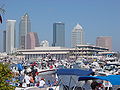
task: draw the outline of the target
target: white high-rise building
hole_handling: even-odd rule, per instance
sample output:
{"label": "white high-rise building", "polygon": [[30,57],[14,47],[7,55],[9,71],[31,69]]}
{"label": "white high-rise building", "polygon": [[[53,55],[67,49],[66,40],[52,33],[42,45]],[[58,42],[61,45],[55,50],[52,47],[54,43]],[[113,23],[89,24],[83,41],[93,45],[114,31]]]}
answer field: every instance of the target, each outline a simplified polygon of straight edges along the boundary
{"label": "white high-rise building", "polygon": [[8,53],[12,53],[14,51],[16,44],[16,32],[15,28],[16,24],[16,20],[7,20],[6,29],[6,52]]}
{"label": "white high-rise building", "polygon": [[46,40],[45,40],[41,42],[40,45],[42,47],[49,47],[49,42]]}
{"label": "white high-rise building", "polygon": [[79,24],[78,24],[73,28],[72,33],[72,47],[76,47],[76,45],[83,45],[84,44],[83,33],[83,29],[81,25]]}

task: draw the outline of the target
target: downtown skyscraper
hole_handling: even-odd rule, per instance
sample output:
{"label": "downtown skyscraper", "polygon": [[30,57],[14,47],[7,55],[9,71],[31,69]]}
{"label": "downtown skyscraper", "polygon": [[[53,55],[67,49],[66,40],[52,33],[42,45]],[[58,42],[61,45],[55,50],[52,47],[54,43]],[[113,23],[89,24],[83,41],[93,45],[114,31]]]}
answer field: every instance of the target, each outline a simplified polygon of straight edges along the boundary
{"label": "downtown skyscraper", "polygon": [[11,53],[13,53],[16,46],[16,29],[15,28],[16,24],[16,20],[7,20],[6,29],[6,52],[10,54]]}
{"label": "downtown skyscraper", "polygon": [[83,33],[83,29],[81,25],[78,24],[73,28],[72,33],[72,44],[71,42],[72,46],[72,47],[76,47],[76,45],[83,45],[84,43]]}
{"label": "downtown skyscraper", "polygon": [[103,48],[108,48],[110,52],[111,50],[112,52],[112,37],[108,36],[99,36],[101,37],[97,37],[96,42],[96,46],[105,47]]}
{"label": "downtown skyscraper", "polygon": [[26,44],[26,49],[34,49],[35,47],[39,47],[40,46],[39,39],[37,33],[33,32],[29,32],[27,35],[26,40],[27,41]]}
{"label": "downtown skyscraper", "polygon": [[57,22],[59,23],[54,23],[53,26],[53,42],[52,46],[56,46],[65,47],[65,24],[61,22]]}
{"label": "downtown skyscraper", "polygon": [[3,33],[3,52],[6,52],[6,30],[4,30]]}
{"label": "downtown skyscraper", "polygon": [[26,42],[26,37],[29,32],[31,32],[31,23],[29,17],[30,16],[26,13],[21,19],[20,23],[19,24],[19,49],[26,49],[26,44],[27,40]]}

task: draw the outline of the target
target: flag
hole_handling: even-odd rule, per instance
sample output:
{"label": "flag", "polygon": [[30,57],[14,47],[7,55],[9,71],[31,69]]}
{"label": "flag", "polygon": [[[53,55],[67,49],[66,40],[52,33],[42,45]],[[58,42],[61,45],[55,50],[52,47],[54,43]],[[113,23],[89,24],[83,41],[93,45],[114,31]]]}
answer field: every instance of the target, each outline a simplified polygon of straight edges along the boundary
{"label": "flag", "polygon": [[2,23],[2,16],[0,14],[0,23]]}

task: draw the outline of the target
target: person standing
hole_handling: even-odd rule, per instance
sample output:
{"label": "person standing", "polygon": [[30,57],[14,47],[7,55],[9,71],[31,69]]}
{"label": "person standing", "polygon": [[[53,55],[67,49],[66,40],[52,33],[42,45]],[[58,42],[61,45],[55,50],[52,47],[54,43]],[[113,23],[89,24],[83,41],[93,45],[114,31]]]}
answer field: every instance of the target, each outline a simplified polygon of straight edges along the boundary
{"label": "person standing", "polygon": [[25,79],[24,78],[22,85],[22,87],[26,88],[27,86]]}
{"label": "person standing", "polygon": [[96,89],[99,84],[94,80],[93,81],[91,84],[91,86],[92,90],[96,90]]}
{"label": "person standing", "polygon": [[47,86],[50,87],[52,86],[52,84],[50,80],[49,79],[46,83]]}
{"label": "person standing", "polygon": [[34,75],[30,74],[30,86],[34,86],[34,81],[33,76]]}
{"label": "person standing", "polygon": [[39,87],[42,88],[44,87],[46,83],[45,82],[44,78],[41,78],[40,82],[39,80]]}
{"label": "person standing", "polygon": [[27,74],[26,73],[24,78],[28,88],[29,86],[30,88],[30,76]]}
{"label": "person standing", "polygon": [[112,90],[112,84],[108,81],[103,81],[103,85],[105,89],[106,90]]}

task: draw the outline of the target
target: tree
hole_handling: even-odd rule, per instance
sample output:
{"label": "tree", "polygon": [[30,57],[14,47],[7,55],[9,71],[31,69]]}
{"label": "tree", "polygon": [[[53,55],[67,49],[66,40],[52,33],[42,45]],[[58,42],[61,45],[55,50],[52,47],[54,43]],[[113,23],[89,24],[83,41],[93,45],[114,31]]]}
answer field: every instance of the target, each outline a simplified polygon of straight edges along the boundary
{"label": "tree", "polygon": [[10,69],[9,70],[9,65],[7,64],[0,63],[0,90],[14,90],[16,88],[11,85],[10,86],[8,81],[7,83],[7,80],[11,80],[13,76],[13,75]]}

